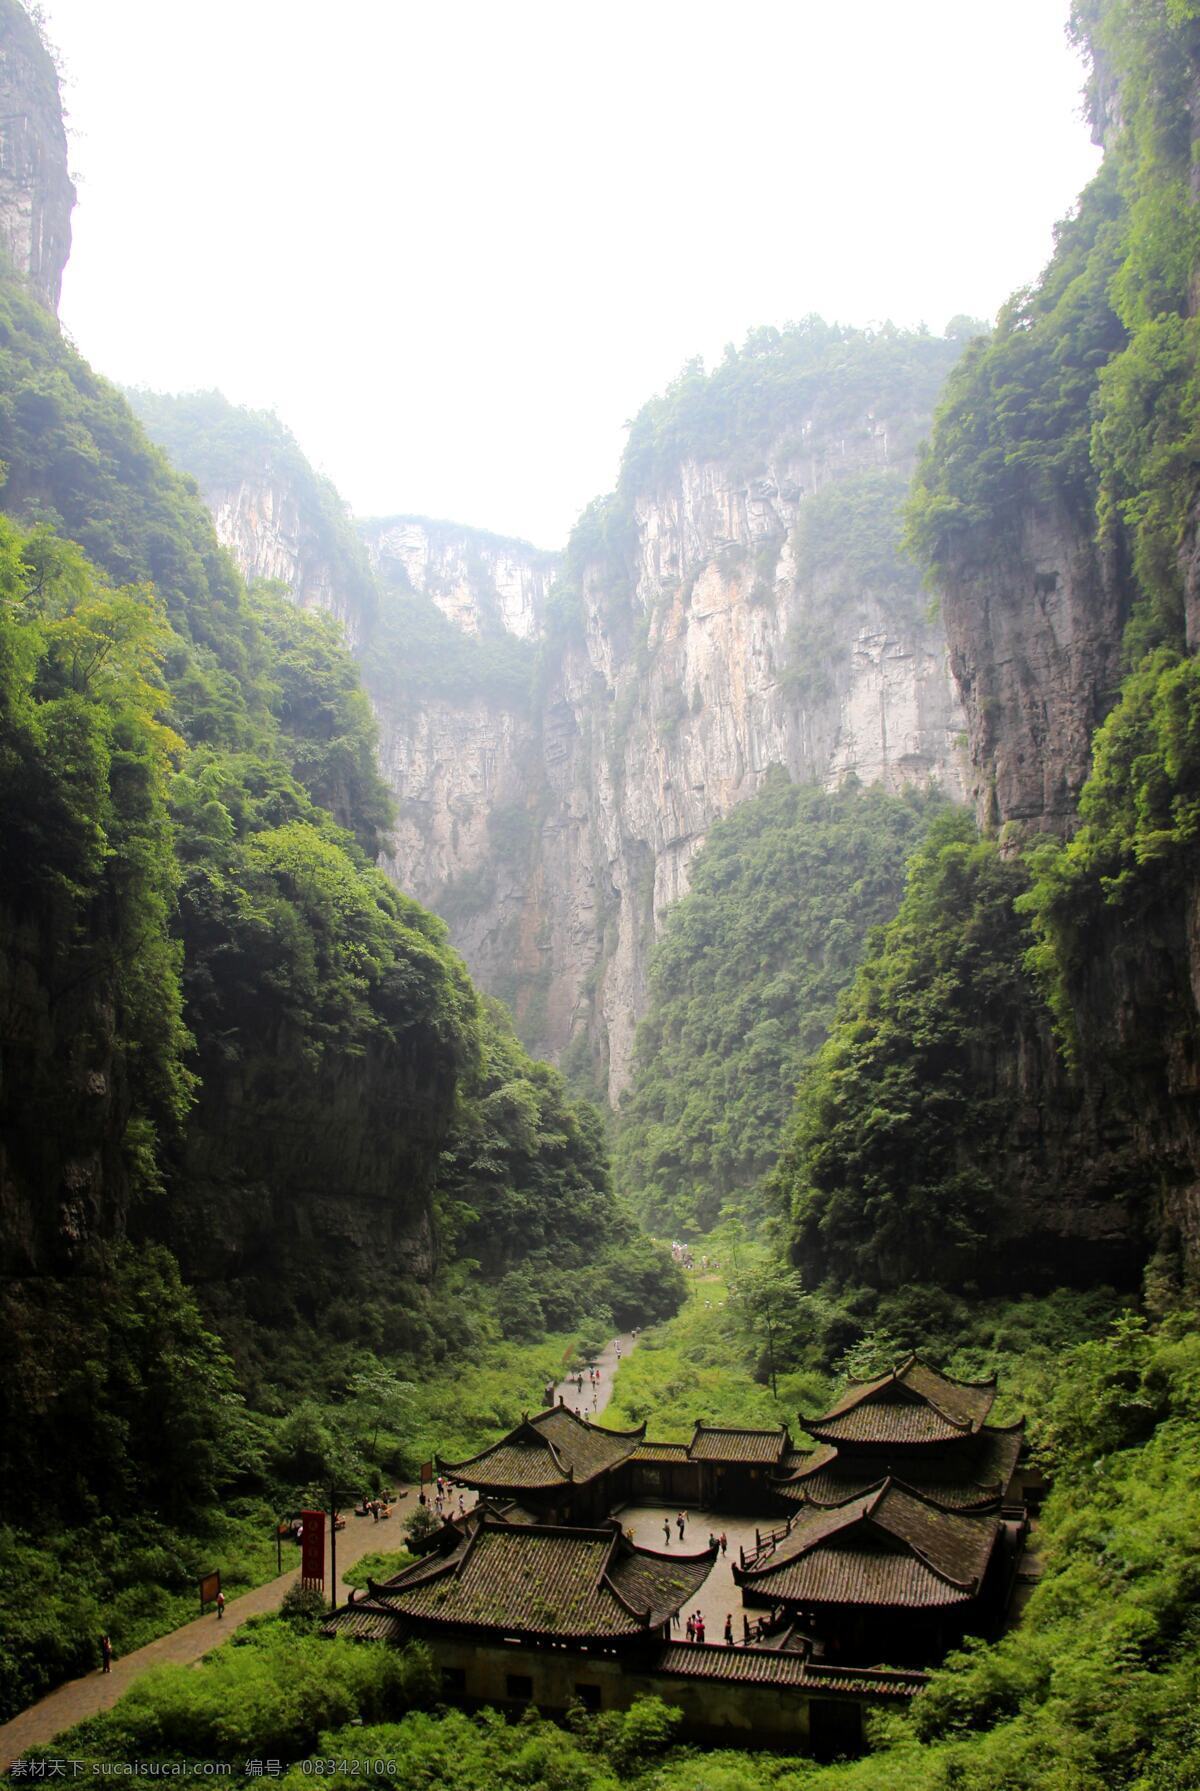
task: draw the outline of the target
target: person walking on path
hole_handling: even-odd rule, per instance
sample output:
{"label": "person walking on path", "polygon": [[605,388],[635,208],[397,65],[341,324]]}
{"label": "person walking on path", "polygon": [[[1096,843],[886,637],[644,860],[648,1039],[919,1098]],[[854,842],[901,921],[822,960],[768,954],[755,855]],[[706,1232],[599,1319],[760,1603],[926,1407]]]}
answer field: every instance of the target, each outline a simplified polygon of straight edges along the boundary
{"label": "person walking on path", "polygon": [[684,1542],[686,1522],[683,1512],[681,1510],[677,1516],[676,1522],[679,1534],[680,1542]]}
{"label": "person walking on path", "polygon": [[696,1640],[701,1645],[705,1645],[706,1635],[706,1630],[705,1621],[702,1613],[697,1613]]}
{"label": "person walking on path", "polygon": [[723,1530],[719,1537],[719,1544],[722,1558],[726,1555],[728,1544],[726,1533]]}
{"label": "person walking on path", "polygon": [[671,1530],[669,1520],[664,1519],[663,1525],[665,1545],[669,1548],[671,1543]]}
{"label": "person walking on path", "polygon": [[101,1637],[102,1670],[103,1674],[110,1674],[112,1665],[113,1650],[110,1638],[106,1633]]}
{"label": "person walking on path", "polygon": [[732,1613],[727,1613],[724,1629],[724,1637],[726,1645],[732,1646],[734,1641]]}
{"label": "person walking on path", "polygon": [[686,1626],[686,1639],[689,1644],[695,1643],[695,1620],[694,1615],[689,1614]]}
{"label": "person walking on path", "polygon": [[218,1620],[223,1619],[225,1610],[225,1598],[223,1592],[219,1590],[216,1599],[216,1613]]}

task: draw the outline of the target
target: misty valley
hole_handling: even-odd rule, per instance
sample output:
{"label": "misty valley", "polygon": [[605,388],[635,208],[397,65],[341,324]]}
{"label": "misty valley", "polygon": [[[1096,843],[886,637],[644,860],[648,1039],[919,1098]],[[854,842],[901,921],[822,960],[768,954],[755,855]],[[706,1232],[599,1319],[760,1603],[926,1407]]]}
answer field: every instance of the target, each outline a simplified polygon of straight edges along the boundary
{"label": "misty valley", "polygon": [[59,71],[39,8],[0,0],[0,1767],[9,1778],[378,1779],[438,1791],[1164,1791],[1200,1787],[1200,321],[1200,0],[1078,0],[1071,14],[1101,166],[1055,233],[1052,258],[989,319],[958,313],[942,328],[757,321],[711,365],[694,359],[629,421],[614,489],[587,504],[561,550],[407,509],[358,517],[280,417],[222,395],[118,384],[93,367],[58,318],[75,205]]}

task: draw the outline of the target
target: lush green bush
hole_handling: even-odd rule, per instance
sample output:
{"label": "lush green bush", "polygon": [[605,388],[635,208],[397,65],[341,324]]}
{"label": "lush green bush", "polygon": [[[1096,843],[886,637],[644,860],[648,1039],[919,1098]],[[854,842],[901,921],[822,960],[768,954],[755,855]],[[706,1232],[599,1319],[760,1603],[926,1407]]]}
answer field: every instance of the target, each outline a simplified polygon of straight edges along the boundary
{"label": "lush green bush", "polygon": [[971,817],[958,811],[938,819],[911,861],[905,895],[895,920],[877,936],[843,1002],[837,1025],[801,1081],[791,1133],[773,1185],[792,1210],[795,1256],[811,1285],[832,1273],[840,1282],[895,1289],[916,1278],[953,1287],[987,1278],[989,1250],[1004,1228],[1003,1192],[991,1179],[1010,1120],[1010,1103],[988,1067],[1036,1020],[1040,1002],[1022,962],[1030,937],[1013,904],[1027,885],[1021,866],[1002,859],[995,842],[979,840]]}
{"label": "lush green bush", "polygon": [[692,868],[690,893],[671,908],[651,961],[649,1007],[638,1032],[632,1086],[620,1104],[615,1137],[615,1168],[620,1184],[652,1226],[690,1233],[711,1227],[723,1202],[747,1194],[774,1162],[801,1068],[829,1033],[838,995],[854,972],[871,928],[892,918],[902,896],[904,863],[941,804],[936,796],[847,787],[836,793],[791,784],[781,769],[768,776],[760,793],[713,827]]}

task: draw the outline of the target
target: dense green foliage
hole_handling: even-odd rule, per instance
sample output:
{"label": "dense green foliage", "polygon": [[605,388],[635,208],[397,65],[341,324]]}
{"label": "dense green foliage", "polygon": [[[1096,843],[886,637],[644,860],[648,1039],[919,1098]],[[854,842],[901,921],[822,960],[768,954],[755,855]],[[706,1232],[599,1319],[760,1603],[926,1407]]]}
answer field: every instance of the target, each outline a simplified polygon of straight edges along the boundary
{"label": "dense green foliage", "polygon": [[993,341],[973,347],[953,376],[922,469],[910,519],[911,536],[941,579],[962,558],[995,553],[1024,507],[1058,501],[1090,530],[1113,563],[1129,562],[1132,613],[1125,641],[1130,670],[1116,706],[1096,739],[1092,774],[1081,800],[1082,827],[1069,845],[1041,845],[1033,855],[1034,888],[1026,905],[1039,939],[1033,958],[1068,1053],[1077,1058],[1079,985],[1088,958],[1115,938],[1104,911],[1118,906],[1171,949],[1171,910],[1195,862],[1196,815],[1200,806],[1200,718],[1192,661],[1184,657],[1186,588],[1192,556],[1200,433],[1200,373],[1193,297],[1200,258],[1200,222],[1192,188],[1194,158],[1192,96],[1200,58],[1200,17],[1186,0],[1130,5],[1120,0],[1079,0],[1074,28],[1119,84],[1121,123],[1100,174],[1060,233],[1055,256],[1038,285],[1006,308]]}
{"label": "dense green foliage", "polygon": [[445,1156],[437,1187],[451,1225],[460,1226],[464,1249],[487,1264],[513,1263],[498,1286],[499,1314],[507,1336],[523,1337],[576,1325],[597,1333],[662,1318],[678,1307],[683,1281],[664,1248],[650,1245],[629,1213],[614,1207],[609,1187],[601,1115],[585,1102],[572,1100],[558,1071],[529,1060],[498,1005],[489,1003],[486,1069],[470,1091],[463,1119]]}
{"label": "dense green foliage", "polygon": [[779,459],[805,450],[802,426],[807,418],[822,436],[867,431],[869,415],[887,417],[895,433],[888,447],[893,460],[912,452],[947,373],[962,351],[959,340],[883,326],[876,330],[852,330],[812,316],[783,330],[768,326],[750,332],[740,349],[729,345],[720,364],[707,374],[700,360],[690,362],[664,393],[645,404],[631,425],[617,490],[626,496],[657,491],[684,458],[719,459],[747,473],[759,468],[768,449]]}
{"label": "dense green foliage", "polygon": [[690,893],[672,908],[651,960],[649,1008],[638,1032],[633,1082],[619,1109],[614,1159],[620,1181],[653,1226],[674,1231],[707,1230],[730,1197],[746,1194],[773,1163],[800,1069],[827,1036],[838,995],[854,972],[870,929],[892,918],[900,901],[906,860],[938,807],[938,798],[848,786],[835,793],[794,785],[777,769],[754,798],[714,826],[692,867]]}
{"label": "dense green foliage", "polygon": [[978,840],[972,819],[960,812],[940,817],[913,858],[899,914],[872,944],[839,1012],[837,1026],[801,1082],[789,1141],[775,1184],[792,1209],[795,1255],[810,1282],[826,1277],[888,1289],[917,1279],[954,1286],[979,1279],[1003,1223],[1003,1195],[990,1176],[1012,1116],[1010,1098],[990,1072],[1002,1046],[1011,1049],[1040,1003],[1021,964],[1028,933],[1013,904],[1027,882],[1020,867],[1002,859],[994,842]]}
{"label": "dense green foliage", "polygon": [[[193,484],[172,472],[113,389],[94,377],[16,281],[0,289],[2,507],[25,526],[0,516],[0,938],[7,1005],[3,1089],[5,1296],[0,1413],[6,1439],[0,1491],[23,1527],[4,1538],[16,1575],[53,1588],[37,1617],[9,1610],[21,1582],[5,1580],[0,1698],[7,1709],[91,1658],[99,1625],[127,1649],[178,1617],[185,1578],[218,1553],[233,1586],[269,1570],[262,1511],[287,1505],[330,1467],[376,1483],[450,1442],[464,1454],[515,1418],[573,1342],[567,1326],[672,1309],[677,1275],[611,1198],[599,1121],[483,1007],[440,922],[391,886],[371,862],[389,821],[367,702],[337,628],[264,586],[248,593],[217,544]],[[321,1235],[328,1207],[361,1195],[379,1234],[378,1256]],[[447,1397],[453,1366],[470,1355],[480,1378]],[[526,1374],[510,1337],[537,1338]],[[32,1488],[48,1540],[29,1529]]]}
{"label": "dense green foliage", "polygon": [[385,581],[380,592],[378,617],[364,643],[362,653],[364,679],[379,701],[394,711],[434,696],[460,701],[481,700],[509,708],[526,708],[531,696],[536,654],[531,644],[508,633],[498,621],[484,633],[470,635],[447,618],[430,595],[410,589],[394,575]]}

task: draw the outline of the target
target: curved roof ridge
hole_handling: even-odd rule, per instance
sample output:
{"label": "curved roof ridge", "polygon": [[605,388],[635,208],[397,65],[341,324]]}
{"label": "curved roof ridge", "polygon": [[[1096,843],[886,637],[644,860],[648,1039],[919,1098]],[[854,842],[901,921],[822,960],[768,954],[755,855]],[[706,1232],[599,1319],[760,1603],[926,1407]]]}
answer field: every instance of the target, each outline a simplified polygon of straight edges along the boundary
{"label": "curved roof ridge", "polygon": [[882,1494],[893,1481],[893,1477],[886,1473],[862,1489],[847,1494],[844,1498],[835,1500],[825,1500],[806,1493],[803,1501],[817,1510],[834,1511],[845,1505],[858,1503]]}
{"label": "curved roof ridge", "polygon": [[978,1426],[973,1426],[969,1417],[965,1419],[957,1418],[944,1407],[932,1394],[921,1393],[916,1396],[930,1407],[945,1422],[953,1428],[965,1433],[977,1434]]}
{"label": "curved roof ridge", "polygon": [[[937,1579],[955,1590],[966,1593],[974,1591],[978,1585],[978,1577],[974,1576],[965,1580],[957,1578],[947,1570],[937,1565],[920,1545],[890,1529],[881,1522],[878,1527],[883,1529],[889,1537],[902,1543],[904,1547],[928,1571]],[[874,1519],[874,1513],[870,1512],[863,1515]]]}
{"label": "curved roof ridge", "polygon": [[586,1415],[578,1413],[564,1403],[550,1407],[546,1407],[523,1420],[523,1424],[533,1428],[553,1417],[564,1416],[585,1430],[608,1437],[630,1439],[644,1438],[646,1430],[646,1421],[630,1430],[618,1430],[592,1422]]}
{"label": "curved roof ridge", "polygon": [[993,1370],[989,1375],[980,1380],[966,1380],[955,1376],[942,1369],[935,1366],[916,1351],[912,1351],[904,1364],[905,1368],[918,1364],[952,1384],[961,1388],[980,1390],[998,1386],[997,1370]]}
{"label": "curved roof ridge", "polygon": [[701,1419],[695,1421],[693,1429],[728,1434],[752,1434],[765,1435],[786,1434],[788,1426],[784,1424],[773,1426],[733,1425],[729,1426],[713,1424]]}
{"label": "curved roof ridge", "polygon": [[[532,1421],[526,1418],[516,1428],[472,1456],[453,1462],[447,1460],[435,1451],[434,1458],[439,1470],[452,1477],[464,1469],[468,1469],[486,1461],[503,1448],[512,1446],[514,1438],[527,1428],[533,1428]],[[551,1439],[535,1429],[533,1437],[525,1439],[549,1450],[559,1471],[565,1475],[565,1471]]]}
{"label": "curved roof ridge", "polygon": [[923,1490],[895,1474],[889,1474],[888,1483],[891,1489],[899,1491],[946,1515],[955,1516],[963,1515],[960,1508],[945,1503],[931,1492]]}

